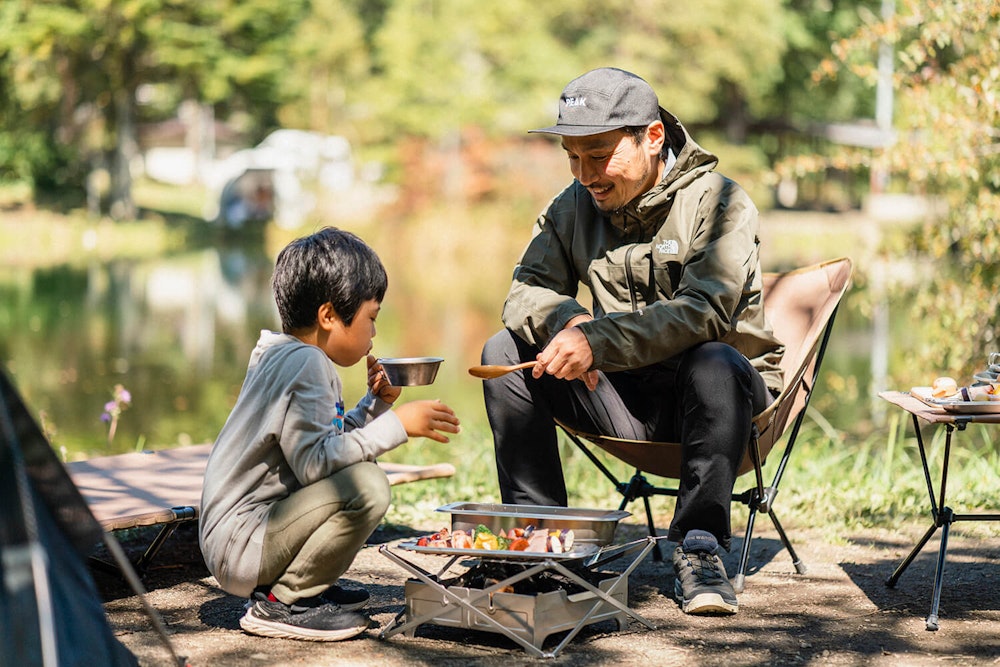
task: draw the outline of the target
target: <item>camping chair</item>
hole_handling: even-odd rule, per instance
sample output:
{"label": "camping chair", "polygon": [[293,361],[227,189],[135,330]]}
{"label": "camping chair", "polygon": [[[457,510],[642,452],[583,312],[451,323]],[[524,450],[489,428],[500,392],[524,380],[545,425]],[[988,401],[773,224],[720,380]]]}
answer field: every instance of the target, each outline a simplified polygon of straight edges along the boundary
{"label": "camping chair", "polygon": [[[785,346],[781,366],[784,376],[784,388],[769,407],[754,417],[748,449],[737,474],[742,475],[752,470],[755,474],[755,486],[743,493],[733,494],[732,500],[749,506],[749,516],[738,570],[733,580],[734,589],[740,593],[743,589],[755,519],[758,511],[769,515],[799,574],[805,573],[805,566],[797,556],[773,509],[773,502],[812,394],[838,306],[849,284],[852,268],[851,259],[841,258],[783,273],[771,273],[763,275],[763,303],[775,335]],[[619,510],[640,497],[644,503],[649,533],[653,538],[657,535],[649,500],[652,495],[677,496],[678,489],[655,486],[646,479],[645,473],[675,479],[680,478],[681,446],[675,443],[628,440],[579,432],[558,421],[557,423],[567,435],[614,485],[623,496]],[[585,443],[584,439],[634,468],[635,472],[627,482],[620,481]],[[768,454],[790,426],[791,430],[771,485],[764,487],[762,467]],[[658,547],[654,551],[654,560],[663,560]]]}

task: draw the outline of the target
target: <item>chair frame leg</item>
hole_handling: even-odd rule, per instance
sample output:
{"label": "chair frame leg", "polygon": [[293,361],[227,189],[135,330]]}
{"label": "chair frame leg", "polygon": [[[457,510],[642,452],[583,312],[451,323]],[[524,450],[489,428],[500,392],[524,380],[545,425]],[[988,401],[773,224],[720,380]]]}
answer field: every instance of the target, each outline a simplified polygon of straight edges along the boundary
{"label": "chair frame leg", "polygon": [[[819,343],[812,369],[811,377],[800,379],[806,389],[803,404],[793,421],[779,464],[770,486],[764,487],[762,467],[763,463],[759,445],[760,430],[755,422],[752,427],[749,451],[755,474],[755,487],[743,494],[733,494],[732,499],[746,504],[750,509],[739,565],[733,582],[736,593],[743,592],[749,559],[749,546],[752,539],[758,509],[768,514],[778,533],[784,548],[788,551],[797,573],[804,574],[807,568],[796,552],[775,513],[772,506],[807,410],[832,331],[838,308],[834,308]],[[623,509],[632,501],[641,497],[644,503],[650,537],[657,537],[649,500],[651,495],[678,495],[678,490],[652,486],[637,468],[628,483],[621,482],[582,441],[578,436],[565,428],[561,429],[566,435],[614,485],[624,497],[619,509]],[[661,561],[662,556],[658,542],[654,551],[654,560]]]}
{"label": "chair frame leg", "polygon": [[[743,591],[748,566],[750,547],[758,510],[768,514],[777,531],[783,546],[788,552],[797,573],[805,575],[807,567],[798,555],[773,509],[773,503],[786,467],[806,414],[832,332],[839,305],[835,305],[830,313],[811,362],[800,369],[801,373],[791,380],[786,392],[802,392],[803,402],[794,418],[776,471],[770,486],[765,487],[763,479],[763,458],[760,453],[760,428],[755,420],[752,426],[751,437],[748,449],[755,475],[755,486],[742,494],[732,494],[732,502],[738,501],[748,506],[749,514],[738,569],[732,581],[737,592]],[[627,483],[621,482],[571,430],[562,424],[557,422],[566,435],[614,485],[623,497],[619,509],[624,509],[631,501],[643,498],[650,537],[657,537],[649,500],[651,495],[678,495],[680,490],[651,486],[638,468]],[[654,560],[663,560],[658,543],[654,553]],[[778,432],[776,439],[782,437]]]}

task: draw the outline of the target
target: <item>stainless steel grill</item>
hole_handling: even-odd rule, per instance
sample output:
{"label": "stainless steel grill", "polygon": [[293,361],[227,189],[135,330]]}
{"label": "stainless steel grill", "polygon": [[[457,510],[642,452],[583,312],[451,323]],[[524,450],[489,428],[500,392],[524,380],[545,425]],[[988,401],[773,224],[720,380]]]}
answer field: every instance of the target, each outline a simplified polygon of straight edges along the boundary
{"label": "stainless steel grill", "polygon": [[[383,544],[379,552],[415,576],[405,583],[405,608],[379,635],[385,639],[401,632],[412,637],[419,626],[426,624],[491,632],[505,635],[536,657],[555,657],[587,625],[609,620],[615,621],[620,632],[632,618],[652,630],[656,626],[628,607],[628,576],[657,543],[652,537],[616,546],[603,543],[613,539],[614,528],[608,529],[604,521],[616,522],[628,513],[586,514],[594,511],[562,508],[536,508],[527,511],[524,506],[488,506],[477,504],[472,521],[489,526],[510,524],[512,514],[518,522],[543,518],[549,523],[566,520],[592,522],[573,528],[594,537],[569,553],[514,552],[417,547],[415,541],[401,543],[397,551]],[[400,551],[413,551],[449,558],[442,568],[434,575],[402,555]],[[604,572],[601,566],[624,557],[632,558],[622,572]],[[569,631],[552,651],[543,651],[543,645],[550,634]],[[468,507],[463,507],[453,525],[469,522]],[[524,518],[534,512],[545,516]],[[470,552],[476,552],[470,565]]]}

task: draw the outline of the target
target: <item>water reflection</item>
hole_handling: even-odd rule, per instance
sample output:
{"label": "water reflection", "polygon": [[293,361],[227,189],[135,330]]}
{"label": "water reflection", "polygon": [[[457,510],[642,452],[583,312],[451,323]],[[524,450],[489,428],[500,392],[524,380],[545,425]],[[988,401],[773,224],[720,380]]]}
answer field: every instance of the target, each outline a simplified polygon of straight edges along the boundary
{"label": "water reflection", "polygon": [[[35,271],[27,281],[23,275],[0,276],[0,328],[3,332],[2,354],[16,383],[31,408],[41,413],[56,445],[84,455],[129,450],[138,446],[179,444],[211,440],[223,422],[242,380],[247,358],[261,328],[274,328],[277,318],[269,287],[271,261],[260,246],[245,245],[201,249],[148,261],[116,261],[79,268],[63,266]],[[116,383],[122,383],[133,395],[133,404],[122,417],[113,443],[107,443],[106,426],[99,419]]]}
{"label": "water reflection", "polygon": [[[29,406],[43,421],[56,447],[66,447],[70,458],[211,441],[224,423],[244,377],[248,357],[261,329],[280,326],[269,285],[274,260],[259,243],[215,245],[146,261],[115,261],[78,267],[63,266],[23,272],[0,273],[0,356]],[[401,400],[435,397],[450,403],[463,421],[463,443],[488,439],[479,382],[467,376],[467,366],[477,363],[481,343],[499,327],[499,312],[519,242],[485,264],[478,254],[419,247],[434,238],[416,229],[407,234],[390,230],[365,235],[390,269],[390,287],[378,324],[374,353],[386,356],[441,356],[446,358],[434,386],[406,389]],[[847,297],[839,315],[814,405],[835,427],[847,429],[868,418],[867,389],[870,325]],[[113,443],[107,443],[107,426],[99,419],[116,383],[127,387],[134,402],[122,416]],[[347,401],[357,400],[365,389],[364,364],[341,370]],[[431,279],[425,257],[436,257]],[[832,378],[840,384],[827,389]]]}

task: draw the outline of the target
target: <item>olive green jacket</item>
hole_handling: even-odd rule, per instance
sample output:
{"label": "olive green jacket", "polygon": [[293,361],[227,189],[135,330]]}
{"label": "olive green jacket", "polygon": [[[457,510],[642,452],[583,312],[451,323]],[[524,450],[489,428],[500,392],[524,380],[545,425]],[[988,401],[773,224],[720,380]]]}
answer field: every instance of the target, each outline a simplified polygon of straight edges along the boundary
{"label": "olive green jacket", "polygon": [[675,117],[661,109],[669,144],[676,159],[657,185],[610,215],[598,210],[587,190],[576,181],[555,197],[536,222],[532,238],[516,268],[503,312],[503,323],[529,343],[542,347],[575,316],[590,312],[577,299],[581,283],[592,295],[594,320],[577,325],[587,338],[594,354],[594,370],[615,371],[635,369],[666,361],[698,343],[715,340],[730,344],[748,358],[772,390],[783,387],[779,365],[783,347],[773,335],[762,308],[757,209],[743,189],[714,170],[718,159],[695,143]]}

